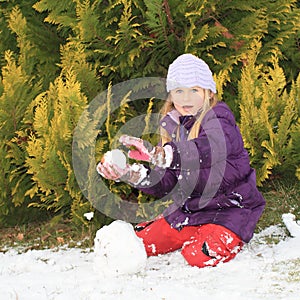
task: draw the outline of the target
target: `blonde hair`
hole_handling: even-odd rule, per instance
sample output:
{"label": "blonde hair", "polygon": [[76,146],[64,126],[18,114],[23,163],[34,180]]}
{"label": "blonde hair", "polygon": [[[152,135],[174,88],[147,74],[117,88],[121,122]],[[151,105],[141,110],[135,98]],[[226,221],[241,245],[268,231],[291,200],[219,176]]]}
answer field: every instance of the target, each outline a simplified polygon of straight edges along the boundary
{"label": "blonde hair", "polygon": [[[197,119],[192,127],[188,136],[188,140],[194,139],[198,136],[201,125],[201,123],[204,117],[209,110],[217,104],[218,100],[215,94],[211,94],[213,93],[208,89],[204,89],[204,101],[201,112]],[[175,109],[173,102],[171,100],[170,93],[169,93],[165,103],[161,109],[160,114],[161,112],[162,118],[167,115],[167,113]],[[171,141],[172,139],[168,133],[163,127],[160,128],[161,142],[163,146],[166,143]],[[176,137],[176,141],[180,141],[179,132],[179,125],[178,127]]]}

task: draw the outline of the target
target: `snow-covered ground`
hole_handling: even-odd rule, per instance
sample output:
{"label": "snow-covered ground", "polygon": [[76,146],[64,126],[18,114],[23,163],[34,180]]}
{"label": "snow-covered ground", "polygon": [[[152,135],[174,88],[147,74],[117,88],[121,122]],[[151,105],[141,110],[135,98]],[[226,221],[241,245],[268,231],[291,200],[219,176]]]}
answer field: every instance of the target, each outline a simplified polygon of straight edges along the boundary
{"label": "snow-covered ground", "polygon": [[[5,253],[0,253],[0,299],[6,300],[11,299],[25,300],[60,299],[64,300],[91,299],[124,299],[133,300],[137,299],[162,300],[184,299],[188,300],[211,299],[252,299],[300,299],[300,225],[293,219],[293,215],[283,215],[283,220],[293,237],[287,237],[283,228],[279,226],[273,226],[254,236],[252,240],[236,258],[230,262],[213,267],[201,269],[188,266],[181,256],[180,252],[176,252],[166,255],[148,258],[144,267],[136,269],[137,273],[133,272],[132,264],[133,260],[125,255],[123,260],[118,260],[124,271],[122,275],[107,274],[98,269],[102,266],[105,272],[103,259],[99,261],[99,254],[108,258],[107,264],[117,262],[116,251],[110,258],[108,250],[110,245],[105,246],[99,237],[95,242],[95,252],[89,250],[62,248],[55,250],[34,250],[19,254],[16,249],[11,249]],[[118,251],[124,254],[134,244],[133,240],[119,237],[120,247]],[[276,237],[281,241],[276,244],[271,244],[266,241],[270,238]],[[142,260],[141,254],[137,251],[133,251],[133,255]]]}

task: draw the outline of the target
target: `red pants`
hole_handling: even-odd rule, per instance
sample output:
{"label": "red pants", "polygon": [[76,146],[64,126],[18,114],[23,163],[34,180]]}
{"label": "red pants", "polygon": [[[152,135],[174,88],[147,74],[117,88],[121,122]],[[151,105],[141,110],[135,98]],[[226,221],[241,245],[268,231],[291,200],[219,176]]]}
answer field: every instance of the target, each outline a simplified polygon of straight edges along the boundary
{"label": "red pants", "polygon": [[172,228],[163,217],[152,222],[138,224],[136,233],[138,237],[142,238],[148,256],[153,256],[170,252],[180,249],[183,256],[190,265],[199,267],[214,266],[221,262],[226,262],[234,258],[241,249],[243,245],[242,240],[234,233],[230,230],[220,225],[212,224],[207,224],[199,226],[186,226],[180,231]]}

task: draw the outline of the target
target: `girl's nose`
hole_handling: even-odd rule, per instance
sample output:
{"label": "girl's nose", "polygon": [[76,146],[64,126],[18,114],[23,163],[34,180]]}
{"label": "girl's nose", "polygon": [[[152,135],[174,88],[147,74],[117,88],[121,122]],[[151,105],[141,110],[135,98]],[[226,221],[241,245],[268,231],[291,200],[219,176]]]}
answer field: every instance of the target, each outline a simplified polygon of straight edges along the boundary
{"label": "girl's nose", "polygon": [[184,102],[188,101],[188,98],[189,96],[187,91],[184,91],[182,97],[183,95],[182,99]]}

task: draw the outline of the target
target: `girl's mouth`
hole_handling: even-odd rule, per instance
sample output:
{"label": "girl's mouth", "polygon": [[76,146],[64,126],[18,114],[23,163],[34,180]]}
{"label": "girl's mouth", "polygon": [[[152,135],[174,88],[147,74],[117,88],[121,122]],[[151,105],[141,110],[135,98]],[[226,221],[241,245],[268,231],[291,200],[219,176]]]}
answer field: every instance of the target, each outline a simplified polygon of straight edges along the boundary
{"label": "girl's mouth", "polygon": [[185,110],[190,110],[194,107],[192,106],[185,105],[181,107]]}

